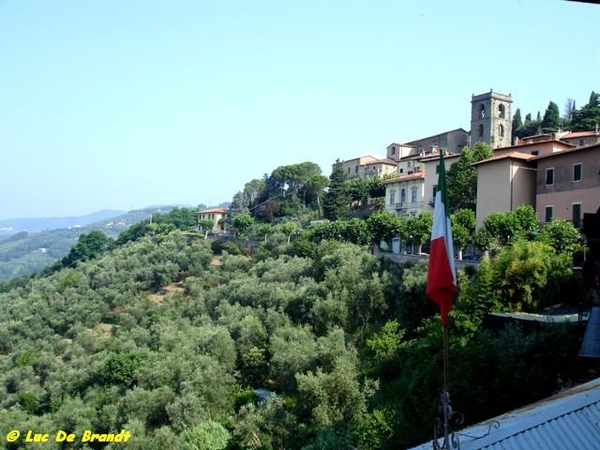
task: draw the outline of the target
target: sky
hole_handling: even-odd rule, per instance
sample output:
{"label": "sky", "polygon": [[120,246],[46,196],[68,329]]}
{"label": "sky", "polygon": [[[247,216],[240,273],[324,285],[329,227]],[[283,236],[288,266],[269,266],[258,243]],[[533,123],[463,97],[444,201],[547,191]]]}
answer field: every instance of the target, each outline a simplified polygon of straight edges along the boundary
{"label": "sky", "polygon": [[281,166],[309,161],[317,163],[328,177],[333,162],[369,154],[385,158],[386,147],[461,127],[470,130],[470,95],[493,91],[513,95],[513,111],[543,113],[550,101],[557,103],[562,113],[567,99],[574,99],[578,108],[588,102],[591,90],[600,91],[600,55],[594,34],[600,21],[600,6],[556,0],[452,1],[305,0],[301,1],[173,0],[105,0],[97,2],[74,0],[0,0],[0,218],[76,216],[107,208],[129,210],[154,205],[214,205],[228,201],[249,182]]}

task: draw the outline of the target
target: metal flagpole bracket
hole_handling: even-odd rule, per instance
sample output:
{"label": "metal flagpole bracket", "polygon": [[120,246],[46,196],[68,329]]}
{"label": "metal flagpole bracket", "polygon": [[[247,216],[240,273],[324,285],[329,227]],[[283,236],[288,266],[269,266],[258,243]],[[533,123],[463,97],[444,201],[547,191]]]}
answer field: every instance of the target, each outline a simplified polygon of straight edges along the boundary
{"label": "metal flagpole bracket", "polygon": [[441,450],[460,449],[460,443],[457,434],[451,430],[451,423],[458,425],[462,424],[464,419],[461,413],[453,411],[450,400],[450,396],[449,391],[445,390],[440,393],[440,397],[438,406],[438,410],[441,414],[442,418],[435,418],[434,425],[433,435],[434,433],[433,446],[433,450]]}

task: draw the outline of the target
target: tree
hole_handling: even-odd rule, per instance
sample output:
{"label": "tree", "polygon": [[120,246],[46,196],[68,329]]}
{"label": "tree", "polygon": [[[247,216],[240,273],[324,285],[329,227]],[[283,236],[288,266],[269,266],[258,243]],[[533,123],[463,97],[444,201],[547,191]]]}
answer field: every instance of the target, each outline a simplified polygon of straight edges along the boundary
{"label": "tree", "polygon": [[517,131],[521,129],[523,125],[521,114],[521,112],[519,108],[517,108],[512,120],[512,129],[511,142],[514,142],[516,136],[517,137],[518,136]]}
{"label": "tree", "polygon": [[472,242],[475,234],[476,219],[475,214],[471,209],[461,209],[452,214],[451,215],[452,231],[454,248],[458,253],[458,259],[462,261],[462,252],[467,245]]}
{"label": "tree", "polygon": [[325,218],[332,220],[344,219],[348,216],[350,200],[350,195],[346,186],[347,175],[342,162],[338,158],[332,167],[332,172],[330,176],[329,188],[325,194],[323,206],[323,210]]}
{"label": "tree", "polygon": [[291,237],[298,229],[298,224],[295,222],[289,221],[284,223],[280,226],[280,230],[286,235],[287,239],[287,243],[289,246],[291,238]]}
{"label": "tree", "polygon": [[574,99],[570,98],[568,98],[565,103],[565,107],[564,111],[563,122],[564,126],[566,129],[570,129],[570,125],[573,118],[574,113],[576,110],[576,103]]}
{"label": "tree", "polygon": [[561,219],[554,219],[551,223],[544,226],[537,239],[551,246],[558,253],[568,253],[572,254],[576,251],[581,248],[581,236],[578,230],[569,221]]}
{"label": "tree", "polygon": [[433,213],[430,211],[423,211],[417,216],[410,216],[405,222],[406,231],[405,231],[412,243],[418,245],[417,253],[421,253],[422,246],[431,235],[433,220]]}
{"label": "tree", "polygon": [[113,243],[113,239],[109,238],[101,231],[96,230],[86,234],[85,232],[79,236],[78,243],[74,246],[66,257],[62,261],[64,266],[73,267],[77,262],[89,260],[99,255],[109,249]]}
{"label": "tree", "polygon": [[[321,169],[316,163],[308,162],[301,163],[277,167],[265,180],[263,184],[258,180],[254,180],[253,185],[246,185],[245,191],[253,192],[257,203],[254,213],[256,217],[265,220],[271,220],[276,217],[296,215],[301,210],[308,207],[318,208],[322,191],[328,179],[321,174]],[[260,191],[260,195],[256,198],[256,194]]]}
{"label": "tree", "polygon": [[250,214],[245,213],[239,214],[233,217],[233,221],[232,226],[237,231],[239,235],[244,235],[250,228],[254,224],[254,220]]}
{"label": "tree", "polygon": [[569,128],[574,131],[585,131],[594,130],[596,126],[600,123],[600,95],[593,91],[592,90],[588,103],[580,109],[574,111],[572,120]]}
{"label": "tree", "polygon": [[556,103],[550,101],[548,106],[546,110],[541,124],[542,132],[547,133],[557,131],[559,127],[560,123],[560,114],[559,109]]}
{"label": "tree", "polygon": [[367,225],[373,241],[377,246],[382,240],[390,246],[393,239],[400,234],[401,228],[401,222],[397,215],[392,212],[387,210],[373,212],[367,220]]}
{"label": "tree", "polygon": [[213,220],[207,219],[203,219],[198,221],[198,227],[199,231],[204,232],[205,236],[205,238],[207,237],[209,232],[213,229],[214,224]]}
{"label": "tree", "polygon": [[447,175],[448,195],[451,211],[455,211],[461,209],[469,209],[475,212],[477,195],[477,168],[471,165],[475,162],[491,157],[493,153],[492,149],[485,143],[479,142],[472,148],[466,147],[459,158],[447,171]]}
{"label": "tree", "polygon": [[553,250],[548,246],[540,242],[531,242],[519,241],[509,247],[505,247],[495,259],[493,266],[495,277],[495,285],[500,293],[500,301],[514,311],[524,311],[537,312],[542,300],[539,294],[548,281],[548,274],[554,254]]}

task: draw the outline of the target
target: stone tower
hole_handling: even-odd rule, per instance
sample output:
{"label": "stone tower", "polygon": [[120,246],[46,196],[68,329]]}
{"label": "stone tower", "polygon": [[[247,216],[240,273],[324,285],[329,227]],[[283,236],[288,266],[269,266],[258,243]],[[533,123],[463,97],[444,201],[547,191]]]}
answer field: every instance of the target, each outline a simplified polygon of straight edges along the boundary
{"label": "stone tower", "polygon": [[512,145],[511,140],[512,123],[511,120],[511,109],[512,99],[511,94],[507,95],[493,92],[491,89],[490,92],[478,95],[472,95],[471,122],[471,139],[473,144],[477,142],[484,142],[488,144],[493,148],[506,147]]}

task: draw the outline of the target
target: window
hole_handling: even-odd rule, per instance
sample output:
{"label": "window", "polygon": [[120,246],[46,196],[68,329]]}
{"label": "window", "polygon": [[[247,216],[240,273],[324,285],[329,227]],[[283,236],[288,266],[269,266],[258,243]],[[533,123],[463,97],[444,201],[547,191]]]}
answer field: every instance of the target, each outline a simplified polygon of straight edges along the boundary
{"label": "window", "polygon": [[573,203],[572,206],[572,222],[574,227],[576,228],[580,228],[581,226],[581,203]]}
{"label": "window", "polygon": [[351,169],[349,166],[347,169],[348,174],[350,174],[351,170]]}
{"label": "window", "polygon": [[392,146],[391,149],[391,155],[395,155],[396,154],[396,150],[395,146]]}
{"label": "window", "polygon": [[504,136],[504,127],[503,125],[499,125],[499,135],[502,139]]}
{"label": "window", "polygon": [[435,200],[435,199],[437,191],[437,185],[435,185],[434,187],[433,185],[433,191],[432,191],[434,202]]}
{"label": "window", "polygon": [[552,221],[553,213],[553,207],[552,205],[549,205],[545,206],[545,223],[549,223]]}
{"label": "window", "polygon": [[480,138],[483,137],[484,132],[484,128],[483,124],[480,124],[478,127],[478,135]]}
{"label": "window", "polygon": [[411,191],[411,203],[416,203],[417,201],[417,190],[419,190],[415,187],[413,187]]}
{"label": "window", "polygon": [[439,174],[439,164],[436,165],[435,173],[438,174]]}
{"label": "window", "polygon": [[400,200],[403,204],[406,200],[406,190],[403,188],[402,187],[401,194],[401,200]]}
{"label": "window", "polygon": [[481,104],[480,107],[480,118],[483,119],[485,118],[485,105]]}
{"label": "window", "polygon": [[550,168],[546,169],[546,185],[553,185],[554,183],[554,168]]}
{"label": "window", "polygon": [[581,146],[585,145],[585,139],[579,139],[579,146]]}
{"label": "window", "polygon": [[358,173],[359,169],[359,166],[355,166],[355,173]]}
{"label": "window", "polygon": [[404,169],[403,168],[399,168],[399,172],[401,175],[404,171]]}
{"label": "window", "polygon": [[582,165],[581,163],[577,163],[573,165],[573,182],[577,182],[582,181]]}
{"label": "window", "polygon": [[505,116],[505,106],[502,104],[500,104],[498,108],[499,118],[504,118]]}
{"label": "window", "polygon": [[532,155],[536,156],[539,155],[539,150],[533,150],[532,152],[531,150],[531,155]]}
{"label": "window", "polygon": [[395,203],[395,191],[391,191],[390,194],[390,205],[394,205]]}

